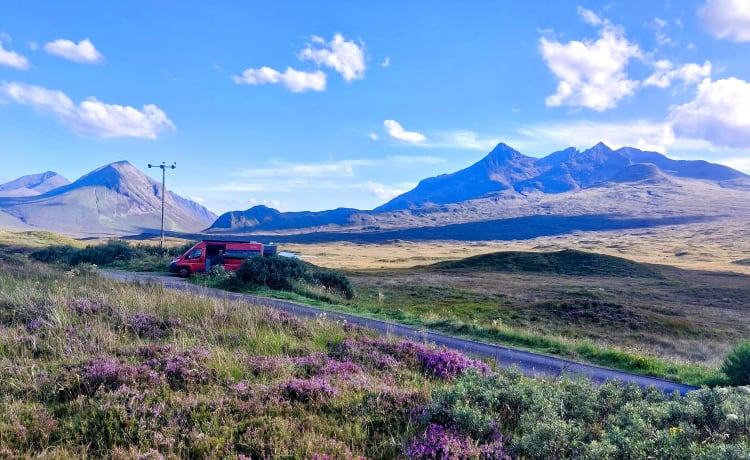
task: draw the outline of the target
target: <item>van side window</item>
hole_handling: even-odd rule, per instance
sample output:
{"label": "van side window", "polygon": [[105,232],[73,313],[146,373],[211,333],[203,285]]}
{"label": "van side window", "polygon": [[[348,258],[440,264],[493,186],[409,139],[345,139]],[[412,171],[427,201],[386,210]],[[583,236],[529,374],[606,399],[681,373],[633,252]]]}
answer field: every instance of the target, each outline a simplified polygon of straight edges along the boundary
{"label": "van side window", "polygon": [[201,257],[202,255],[203,250],[202,248],[198,248],[194,250],[188,255],[188,259],[197,259]]}

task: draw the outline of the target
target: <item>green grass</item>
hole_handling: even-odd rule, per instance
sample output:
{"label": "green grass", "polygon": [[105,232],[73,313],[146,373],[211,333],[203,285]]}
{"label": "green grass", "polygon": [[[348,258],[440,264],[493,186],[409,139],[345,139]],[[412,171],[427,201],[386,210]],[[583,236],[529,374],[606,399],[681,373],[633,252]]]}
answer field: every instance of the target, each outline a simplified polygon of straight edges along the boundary
{"label": "green grass", "polygon": [[554,252],[528,252],[516,251],[500,252],[475,256],[455,261],[443,262],[432,265],[431,269],[488,271],[513,273],[518,272],[543,273],[551,273],[561,275],[584,276],[602,276],[656,278],[661,278],[661,274],[648,266],[617,257],[568,249]]}
{"label": "green grass", "polygon": [[[610,383],[600,386],[584,380],[533,380],[513,370],[492,371],[484,364],[451,352],[412,342],[376,337],[373,332],[322,317],[306,320],[244,302],[212,298],[166,289],[157,284],[124,284],[98,277],[94,268],[74,270],[33,262],[22,254],[0,253],[0,458],[219,458],[354,459],[428,458],[423,452],[436,450],[478,460],[483,451],[522,459],[575,458],[643,458],[658,451],[664,458],[716,458],[750,450],[750,420],[741,416],[750,406],[750,395],[743,389],[699,390],[682,399],[655,391]],[[580,351],[596,353],[595,346]]]}

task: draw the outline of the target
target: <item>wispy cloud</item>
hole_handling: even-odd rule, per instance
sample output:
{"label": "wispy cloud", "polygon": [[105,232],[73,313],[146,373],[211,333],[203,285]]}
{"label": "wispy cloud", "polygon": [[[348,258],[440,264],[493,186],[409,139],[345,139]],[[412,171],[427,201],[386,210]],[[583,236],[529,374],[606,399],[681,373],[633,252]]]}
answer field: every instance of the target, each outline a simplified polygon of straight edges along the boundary
{"label": "wispy cloud", "polygon": [[289,177],[319,178],[322,177],[349,177],[353,176],[355,168],[359,166],[368,166],[372,164],[372,160],[341,160],[341,161],[314,163],[300,163],[274,162],[272,167],[262,168],[255,168],[238,171],[233,175],[243,177],[268,177],[272,178]]}
{"label": "wispy cloud", "polygon": [[8,50],[4,49],[3,45],[3,41],[1,38],[5,38],[5,41],[10,41],[8,36],[0,37],[0,64],[0,65],[14,68],[20,70],[27,70],[29,67],[29,62],[27,58],[13,51]]}
{"label": "wispy cloud", "polygon": [[79,133],[104,138],[130,137],[155,139],[159,133],[175,129],[174,125],[164,112],[155,105],[151,104],[144,105],[141,110],[128,106],[104,103],[94,98],[87,99],[76,105],[64,92],[18,82],[3,82],[0,86],[0,92],[19,104],[31,106],[41,111],[54,114],[63,123]]}
{"label": "wispy cloud", "polygon": [[326,74],[321,71],[309,72],[299,71],[288,67],[284,73],[268,67],[262,67],[259,69],[246,69],[241,76],[233,76],[234,83],[252,85],[275,84],[280,84],[293,92],[320,91],[324,91],[326,87]]}
{"label": "wispy cloud", "polygon": [[659,60],[654,64],[655,68],[655,72],[642,82],[644,86],[655,86],[661,88],[666,88],[672,85],[674,80],[680,80],[687,84],[695,84],[710,76],[713,67],[709,61],[705,61],[702,66],[694,63],[685,64],[675,68],[673,63],[668,60]]}
{"label": "wispy cloud", "polygon": [[426,136],[418,132],[412,131],[406,131],[401,124],[394,120],[385,120],[383,123],[386,133],[391,137],[408,143],[417,144],[423,143],[427,139]]}
{"label": "wispy cloud", "polygon": [[332,68],[341,75],[348,82],[356,79],[360,79],[364,78],[366,67],[364,55],[364,43],[357,44],[353,41],[347,40],[342,35],[337,33],[330,42],[326,42],[322,37],[313,37],[313,44],[304,49],[300,52],[299,57],[302,60],[310,60],[314,62],[319,66],[323,66]]}
{"label": "wispy cloud", "polygon": [[89,64],[95,64],[103,61],[104,57],[95,47],[89,39],[80,40],[77,44],[72,41],[65,39],[58,39],[45,44],[43,48],[47,53],[55,55],[74,62]]}
{"label": "wispy cloud", "polygon": [[498,137],[482,137],[478,134],[469,130],[454,130],[442,132],[437,135],[434,143],[436,147],[452,148],[469,149],[473,150],[490,151],[502,140]]}
{"label": "wispy cloud", "polygon": [[619,122],[602,122],[590,120],[581,120],[572,122],[557,122],[526,125],[517,128],[517,133],[521,136],[516,140],[507,142],[520,150],[528,149],[535,150],[539,153],[546,154],[551,152],[544,150],[554,146],[561,149],[570,146],[578,148],[588,148],[601,141],[613,148],[628,146],[664,153],[675,140],[669,124],[665,122],[654,122],[646,120],[634,120]]}
{"label": "wispy cloud", "polygon": [[750,41],[750,4],[745,0],[707,0],[704,6],[700,8],[698,13],[702,23],[707,30],[717,38],[722,39],[727,39],[738,42],[743,42]]}

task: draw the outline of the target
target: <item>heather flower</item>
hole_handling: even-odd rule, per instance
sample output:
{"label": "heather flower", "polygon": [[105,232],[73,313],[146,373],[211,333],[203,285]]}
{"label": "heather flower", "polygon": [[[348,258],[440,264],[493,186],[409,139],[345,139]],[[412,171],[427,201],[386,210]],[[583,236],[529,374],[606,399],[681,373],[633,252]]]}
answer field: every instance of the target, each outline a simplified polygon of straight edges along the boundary
{"label": "heather flower", "polygon": [[174,385],[182,385],[190,382],[199,383],[204,383],[208,380],[209,374],[208,368],[202,362],[209,358],[209,353],[203,349],[194,349],[192,350],[187,350],[179,354],[168,357],[164,362],[164,371],[170,383]]}
{"label": "heather flower", "polygon": [[447,429],[440,425],[434,424],[430,424],[425,432],[412,441],[405,450],[405,457],[409,459],[430,459],[441,460],[464,459],[476,459],[480,458],[480,452],[477,446],[469,437],[461,435],[457,432],[455,428]]}
{"label": "heather flower", "polygon": [[109,310],[104,304],[88,299],[73,299],[68,301],[67,306],[69,310],[79,315],[93,315],[97,314],[101,312],[105,312]]}
{"label": "heather flower", "polygon": [[44,322],[42,318],[36,318],[26,324],[26,330],[30,332],[36,331],[37,330],[41,328],[44,324]]}
{"label": "heather flower", "polygon": [[137,335],[143,338],[161,338],[166,336],[174,327],[178,326],[182,323],[179,318],[172,318],[162,319],[153,314],[143,313],[127,316],[125,320],[127,327]]}
{"label": "heather flower", "polygon": [[84,380],[85,384],[88,388],[90,393],[94,393],[100,385],[111,386],[117,386],[121,383],[120,374],[123,369],[121,364],[118,360],[106,357],[99,357],[91,363],[83,368],[82,376]]}
{"label": "heather flower", "polygon": [[314,378],[307,380],[297,379],[293,379],[287,382],[281,384],[279,389],[281,394],[289,400],[305,403],[312,401],[326,400],[337,395],[337,391],[330,385],[328,381],[322,378]]}

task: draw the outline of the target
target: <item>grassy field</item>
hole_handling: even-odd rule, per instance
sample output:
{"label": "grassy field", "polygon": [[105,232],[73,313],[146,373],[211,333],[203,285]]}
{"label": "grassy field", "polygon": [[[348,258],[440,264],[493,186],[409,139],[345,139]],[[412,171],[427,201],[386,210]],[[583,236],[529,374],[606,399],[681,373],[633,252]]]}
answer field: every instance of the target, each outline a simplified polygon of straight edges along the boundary
{"label": "grassy field", "polygon": [[[732,251],[729,239],[710,233],[695,236],[696,240],[691,253],[675,242],[659,242],[657,235],[623,234],[585,235],[591,239],[577,241],[572,237],[506,243],[490,242],[419,242],[396,241],[381,245],[363,245],[348,243],[284,247],[301,254],[314,264],[346,270],[356,289],[357,296],[350,310],[455,334],[519,346],[698,384],[710,381],[726,352],[747,336],[750,325],[750,272],[746,264],[735,263],[748,256],[745,248]],[[488,260],[472,262],[472,257],[514,250],[550,253],[568,246],[612,256],[627,257],[621,264],[629,264],[628,270],[610,273],[602,272],[586,275],[583,271],[562,273],[500,269],[495,270],[482,266]],[[674,265],[644,265],[635,263],[665,261]],[[533,260],[530,265],[549,264],[549,261]],[[451,261],[463,261],[464,265],[445,265]],[[742,248],[745,242],[738,241],[733,245]]]}
{"label": "grassy field", "polygon": [[0,250],[0,458],[66,458],[391,459],[463,458],[468,459],[603,459],[648,458],[740,459],[750,453],[750,393],[744,388],[702,389],[683,398],[610,382],[601,386],[582,380],[531,380],[512,370],[496,370],[457,353],[423,344],[372,336],[372,332],[319,317],[309,321],[247,303],[174,292],[154,284],[123,284],[98,277],[95,267],[83,264],[73,269],[30,261],[24,254]]}
{"label": "grassy field", "polygon": [[[726,254],[710,264],[736,268],[737,272],[699,270],[641,263],[629,258],[566,249],[558,251],[536,247],[535,251],[506,251],[511,244],[464,242],[438,242],[420,243],[393,241],[387,244],[369,245],[346,243],[315,245],[283,245],[282,250],[299,252],[304,259],[316,265],[344,270],[353,284],[356,294],[353,299],[338,299],[316,289],[309,290],[315,300],[293,295],[292,299],[331,309],[396,321],[460,336],[514,346],[695,385],[714,384],[720,381],[718,367],[728,351],[744,338],[750,327],[750,278],[741,272],[748,267],[737,263]],[[167,262],[151,255],[122,265],[130,269],[165,269]],[[268,295],[290,298],[288,293],[264,292]],[[212,277],[200,277],[198,282],[212,284]],[[170,248],[185,244],[175,240],[167,242]],[[584,245],[590,248],[596,240],[585,240]],[[612,246],[614,236],[608,235],[607,246]],[[684,261],[685,254],[674,258]]]}

